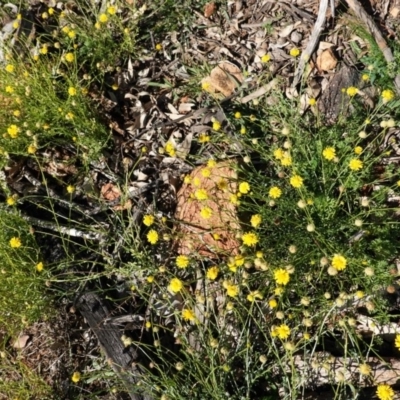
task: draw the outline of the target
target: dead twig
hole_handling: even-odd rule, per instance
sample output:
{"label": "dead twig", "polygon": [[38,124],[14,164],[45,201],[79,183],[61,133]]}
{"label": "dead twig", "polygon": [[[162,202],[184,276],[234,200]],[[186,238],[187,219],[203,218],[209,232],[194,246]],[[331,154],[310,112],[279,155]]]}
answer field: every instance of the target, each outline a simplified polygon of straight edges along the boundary
{"label": "dead twig", "polygon": [[[306,48],[302,54],[294,76],[292,87],[295,87],[300,81],[302,77],[306,64],[309,60],[315,48],[326,20],[326,15],[328,7],[328,0],[322,0],[320,4],[317,20],[314,26],[313,31],[310,38]],[[332,12],[333,15],[333,9]]]}

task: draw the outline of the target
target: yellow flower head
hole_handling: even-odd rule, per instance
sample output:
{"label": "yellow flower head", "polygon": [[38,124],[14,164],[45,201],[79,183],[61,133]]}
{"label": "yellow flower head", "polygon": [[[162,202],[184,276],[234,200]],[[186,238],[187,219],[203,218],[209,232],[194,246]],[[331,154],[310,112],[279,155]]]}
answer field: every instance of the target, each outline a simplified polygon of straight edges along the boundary
{"label": "yellow flower head", "polygon": [[217,278],[219,272],[219,268],[216,266],[212,266],[214,267],[211,267],[207,270],[206,275],[207,279],[214,280]]}
{"label": "yellow flower head", "polygon": [[145,215],[143,218],[143,224],[149,227],[150,226],[153,224],[155,219],[153,215]]}
{"label": "yellow flower head", "polygon": [[182,316],[185,321],[194,321],[196,320],[196,316],[193,310],[187,309],[183,309],[182,312]]}
{"label": "yellow flower head", "polygon": [[6,202],[8,206],[14,206],[16,203],[16,197],[14,196],[9,196],[11,197],[7,197]]}
{"label": "yellow flower head", "polygon": [[357,159],[351,159],[349,163],[349,168],[354,171],[357,171],[363,168],[363,162],[359,159],[355,158]]}
{"label": "yellow flower head", "polygon": [[216,166],[217,164],[217,163],[214,159],[210,159],[209,161],[208,159],[207,166],[210,168],[212,168]]}
{"label": "yellow flower head", "polygon": [[5,68],[6,71],[10,73],[14,72],[15,67],[13,67],[15,66],[11,64],[7,64]]}
{"label": "yellow flower head", "polygon": [[273,154],[276,159],[281,160],[284,156],[284,152],[281,148],[277,148],[279,149],[274,150]]}
{"label": "yellow flower head", "polygon": [[333,160],[336,156],[336,152],[334,147],[326,147],[323,151],[322,153],[323,157],[329,161]]}
{"label": "yellow flower head", "polygon": [[65,60],[70,63],[72,63],[75,59],[75,57],[73,53],[70,52],[65,55]]}
{"label": "yellow flower head", "polygon": [[218,131],[219,131],[221,127],[221,123],[218,121],[214,121],[212,126],[213,130]]}
{"label": "yellow flower head", "polygon": [[38,272],[42,272],[42,271],[44,267],[44,266],[43,262],[40,262],[36,264],[36,267],[35,267]]}
{"label": "yellow flower head", "polygon": [[276,199],[280,197],[281,197],[282,193],[281,189],[279,187],[275,186],[273,186],[269,191],[269,197],[274,198],[272,199]]}
{"label": "yellow flower head", "polygon": [[19,128],[15,125],[13,124],[8,127],[7,131],[10,137],[14,139],[17,138],[19,132]]}
{"label": "yellow flower head", "polygon": [[332,259],[332,265],[335,269],[340,271],[345,269],[347,264],[347,261],[345,257],[339,254],[335,254]]}
{"label": "yellow flower head", "polygon": [[274,299],[271,299],[268,301],[269,307],[273,309],[274,308],[276,308],[278,304],[276,299],[272,298]]}
{"label": "yellow flower head", "polygon": [[230,282],[224,282],[224,287],[226,290],[228,296],[232,297],[236,297],[239,293],[239,287],[236,285]]}
{"label": "yellow flower head", "polygon": [[161,51],[163,47],[161,43],[157,43],[155,46],[156,51]]}
{"label": "yellow flower head", "polygon": [[100,15],[98,19],[99,22],[101,23],[105,23],[109,20],[108,19],[107,15],[103,13],[103,14]]}
{"label": "yellow flower head", "polygon": [[400,334],[397,334],[395,338],[395,347],[398,349],[400,349]]}
{"label": "yellow flower head", "polygon": [[254,232],[247,232],[242,235],[242,240],[244,245],[251,247],[251,246],[255,246],[258,242],[258,237],[256,233]]}
{"label": "yellow flower head", "polygon": [[72,87],[69,87],[68,92],[69,95],[71,96],[75,96],[77,92],[76,88]]}
{"label": "yellow flower head", "polygon": [[179,255],[176,259],[176,264],[178,268],[186,268],[189,264],[190,261],[188,257],[184,255]]}
{"label": "yellow flower head", "polygon": [[395,395],[394,391],[393,391],[392,387],[386,384],[379,384],[377,387],[376,393],[379,400],[393,400]]}
{"label": "yellow flower head", "polygon": [[292,165],[292,159],[290,155],[286,154],[285,154],[283,158],[279,161],[281,161],[281,165],[284,166],[288,166]]}
{"label": "yellow flower head", "polygon": [[290,184],[295,188],[299,188],[303,186],[303,178],[302,178],[298,175],[293,175],[290,179]]}
{"label": "yellow flower head", "polygon": [[199,143],[206,143],[210,141],[210,136],[205,133],[200,133],[200,134],[198,139]]}
{"label": "yellow flower head", "polygon": [[348,96],[353,97],[358,93],[358,89],[355,87],[351,86],[346,89],[346,92]]}
{"label": "yellow flower head", "polygon": [[157,231],[156,231],[152,229],[148,232],[147,237],[148,242],[153,245],[157,243],[159,239],[159,235],[158,235]]}
{"label": "yellow flower head", "polygon": [[239,192],[243,194],[245,194],[249,193],[250,189],[250,186],[248,182],[241,182],[239,185]]}
{"label": "yellow flower head", "polygon": [[252,216],[250,222],[253,228],[256,228],[261,224],[262,220],[261,216],[258,214],[256,214]]}
{"label": "yellow flower head", "polygon": [[10,239],[9,243],[11,248],[17,248],[21,247],[22,244],[21,241],[18,237],[14,237]]}
{"label": "yellow flower head", "polygon": [[242,117],[241,112],[238,111],[234,113],[234,118],[239,119]]}
{"label": "yellow flower head", "polygon": [[27,149],[28,154],[35,154],[37,150],[37,148],[34,144],[30,144]]}
{"label": "yellow flower head", "polygon": [[68,185],[66,189],[69,194],[71,194],[75,191],[75,187],[71,185]]}
{"label": "yellow flower head", "polygon": [[388,90],[383,90],[381,95],[383,99],[384,102],[387,102],[393,100],[395,96],[394,92],[392,90],[386,89]]}
{"label": "yellow flower head", "polygon": [[13,87],[8,85],[8,86],[5,87],[6,94],[7,93],[12,93],[14,92],[14,88]]}
{"label": "yellow flower head", "polygon": [[278,326],[273,328],[271,332],[271,336],[273,337],[277,337],[282,340],[283,340],[287,339],[290,335],[290,329],[286,324],[282,324]]}
{"label": "yellow flower head", "polygon": [[253,302],[257,300],[258,299],[263,299],[263,295],[257,290],[250,292],[247,296],[247,300],[251,302]]}
{"label": "yellow flower head", "polygon": [[290,50],[289,54],[293,57],[298,57],[300,54],[300,50],[298,48],[294,48]]}
{"label": "yellow flower head", "polygon": [[71,378],[72,382],[77,383],[80,381],[81,377],[81,373],[79,372],[74,372]]}
{"label": "yellow flower head", "polygon": [[270,61],[271,60],[271,56],[268,54],[266,54],[261,57],[261,61],[262,63],[266,63]]}
{"label": "yellow flower head", "polygon": [[197,189],[194,194],[195,198],[200,201],[207,200],[208,198],[208,194],[206,190],[204,189]]}
{"label": "yellow flower head", "polygon": [[212,209],[209,207],[203,207],[200,212],[200,216],[205,219],[209,219],[212,215]]}
{"label": "yellow flower head", "polygon": [[308,103],[311,107],[315,105],[316,103],[316,99],[314,98],[310,98],[308,101]]}
{"label": "yellow flower head", "polygon": [[115,15],[117,11],[117,8],[116,7],[112,5],[113,6],[109,6],[107,9],[107,13],[111,15]]}
{"label": "yellow flower head", "polygon": [[174,293],[178,293],[183,287],[183,284],[181,280],[177,278],[172,278],[168,286],[168,290],[169,290]]}
{"label": "yellow flower head", "polygon": [[363,149],[361,146],[357,146],[354,148],[354,152],[356,155],[360,155],[362,153]]}
{"label": "yellow flower head", "polygon": [[279,285],[287,285],[290,279],[290,277],[289,273],[286,269],[282,268],[280,268],[274,271],[274,278],[275,282]]}

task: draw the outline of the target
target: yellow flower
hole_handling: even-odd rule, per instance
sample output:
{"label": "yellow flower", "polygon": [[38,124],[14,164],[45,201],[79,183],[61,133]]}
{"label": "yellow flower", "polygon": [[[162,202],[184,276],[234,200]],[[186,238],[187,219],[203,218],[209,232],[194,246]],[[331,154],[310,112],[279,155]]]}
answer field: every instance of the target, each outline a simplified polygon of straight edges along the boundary
{"label": "yellow flower", "polygon": [[293,187],[298,188],[302,187],[303,185],[303,178],[302,178],[298,175],[293,175],[290,179],[290,183]]}
{"label": "yellow flower", "polygon": [[94,25],[95,29],[97,29],[97,30],[101,29],[101,24],[97,21]]}
{"label": "yellow flower", "polygon": [[368,74],[363,74],[361,78],[362,78],[363,81],[367,82],[370,78]]}
{"label": "yellow flower", "polygon": [[370,365],[363,363],[365,364],[360,364],[359,367],[359,371],[361,375],[370,375],[371,371],[371,369]]}
{"label": "yellow flower", "polygon": [[69,194],[71,194],[75,191],[75,187],[71,185],[68,185],[66,189]]}
{"label": "yellow flower", "polygon": [[308,104],[311,106],[314,106],[316,104],[316,100],[315,98],[311,98],[308,100]]}
{"label": "yellow flower", "polygon": [[322,154],[324,158],[330,161],[334,159],[336,156],[336,152],[334,147],[327,147],[323,150]]}
{"label": "yellow flower", "polygon": [[6,94],[7,93],[13,93],[14,91],[13,87],[8,85],[8,86],[5,87]]}
{"label": "yellow flower", "polygon": [[49,15],[53,15],[54,13],[54,8],[50,7],[49,9],[48,7],[48,13]]}
{"label": "yellow flower", "polygon": [[72,30],[68,33],[68,37],[72,39],[74,39],[76,36],[76,32]]}
{"label": "yellow flower", "polygon": [[28,154],[35,154],[37,150],[37,147],[33,144],[32,144],[28,146],[27,150]]}
{"label": "yellow flower", "polygon": [[383,90],[381,95],[383,99],[384,102],[387,102],[393,100],[395,96],[394,92],[392,90],[386,89],[388,90]]}
{"label": "yellow flower", "polygon": [[276,287],[274,290],[274,294],[277,296],[279,296],[284,292],[284,288],[282,287]]}
{"label": "yellow flower", "polygon": [[246,127],[242,126],[240,130],[240,134],[244,135],[244,133],[245,135],[247,131]]}
{"label": "yellow flower", "polygon": [[10,239],[9,243],[12,249],[13,248],[17,248],[21,247],[22,244],[20,239],[16,237],[14,237]]}
{"label": "yellow flower", "polygon": [[379,400],[393,400],[395,395],[394,391],[393,391],[392,387],[386,384],[379,384],[377,387],[376,393]]}
{"label": "yellow flower", "polygon": [[207,166],[210,168],[212,168],[216,166],[217,164],[217,163],[214,159],[210,159],[209,161],[208,159]]}
{"label": "yellow flower", "polygon": [[231,194],[229,199],[230,203],[232,203],[234,205],[239,205],[240,203],[240,202],[237,195],[233,194]]}
{"label": "yellow flower", "polygon": [[206,273],[206,277],[211,280],[215,280],[217,277],[219,272],[219,268],[217,266],[213,266],[208,269]]}
{"label": "yellow flower", "polygon": [[75,96],[77,92],[75,88],[73,87],[69,87],[68,92],[69,95],[71,96]]}
{"label": "yellow flower", "polygon": [[179,255],[176,259],[176,264],[178,268],[185,268],[189,265],[189,261],[190,261],[188,257],[184,255]]}
{"label": "yellow flower", "polygon": [[286,324],[282,324],[278,326],[273,328],[271,332],[272,337],[278,337],[279,339],[283,340],[287,339],[290,335],[290,329]]}
{"label": "yellow flower", "polygon": [[250,189],[250,186],[248,182],[241,182],[239,185],[239,192],[243,194],[245,194],[249,193]]}
{"label": "yellow flower", "polygon": [[290,279],[290,277],[289,273],[286,269],[282,268],[280,268],[274,271],[274,278],[277,284],[282,285],[287,285]]}
{"label": "yellow flower", "polygon": [[250,247],[251,246],[255,246],[258,242],[258,238],[256,233],[254,232],[247,232],[242,235],[242,238],[243,244]]}
{"label": "yellow flower", "polygon": [[14,139],[18,136],[19,130],[19,128],[15,125],[13,124],[8,127],[7,131],[10,137]]}
{"label": "yellow flower", "polygon": [[345,269],[347,264],[347,261],[345,257],[339,254],[335,254],[332,259],[332,265],[335,269],[340,271]]}
{"label": "yellow flower", "polygon": [[228,296],[232,297],[236,297],[239,293],[239,289],[238,286],[230,282],[224,282],[224,284],[223,285],[226,290]]}
{"label": "yellow flower", "polygon": [[354,148],[354,152],[356,155],[360,155],[362,153],[363,149],[361,146],[357,146]]}
{"label": "yellow flower", "polygon": [[299,56],[300,52],[301,51],[297,48],[292,48],[294,49],[291,49],[289,53],[292,57],[296,57]]}
{"label": "yellow flower", "polygon": [[41,16],[42,16],[42,19],[48,19],[49,18],[49,14],[47,12],[43,12]]}
{"label": "yellow flower", "polygon": [[205,133],[202,133],[200,134],[198,139],[199,143],[206,143],[210,141],[210,136]]}
{"label": "yellow flower", "polygon": [[203,168],[201,171],[202,176],[206,178],[210,177],[211,173],[210,169],[206,168]]}
{"label": "yellow flower", "polygon": [[19,27],[19,22],[18,21],[14,21],[12,25],[13,28],[16,29]]}
{"label": "yellow flower", "polygon": [[109,20],[108,19],[107,15],[103,13],[103,14],[100,15],[98,19],[99,22],[101,23],[105,23]]}
{"label": "yellow flower", "polygon": [[279,187],[275,186],[269,190],[269,197],[274,198],[272,199],[276,199],[280,197],[281,197],[282,193],[281,189]]}
{"label": "yellow flower", "polygon": [[247,296],[247,300],[251,302],[257,301],[255,300],[257,299],[263,299],[263,296],[258,290],[250,292]]}
{"label": "yellow flower", "polygon": [[213,130],[217,131],[220,130],[221,126],[221,123],[218,121],[214,121],[212,126]]}
{"label": "yellow flower", "polygon": [[234,116],[236,119],[240,119],[242,116],[240,112],[238,111],[236,112],[235,112]]}
{"label": "yellow flower", "polygon": [[70,30],[69,26],[65,26],[61,29],[63,33],[67,34],[71,31]]}
{"label": "yellow flower", "polygon": [[161,43],[157,43],[155,46],[156,51],[161,51],[163,47]]}
{"label": "yellow flower", "polygon": [[153,278],[155,277],[151,275],[146,278],[147,282],[151,284],[152,283],[153,283],[155,278]]}
{"label": "yellow flower", "polygon": [[277,303],[276,299],[272,298],[274,299],[270,299],[268,303],[270,308],[272,308],[272,309],[277,307],[278,303]]}
{"label": "yellow flower", "polygon": [[40,262],[36,264],[36,267],[35,267],[38,272],[42,272],[42,271],[44,267],[43,262]]}
{"label": "yellow flower", "polygon": [[145,215],[143,218],[143,224],[149,227],[150,226],[153,224],[155,219],[153,215]]}
{"label": "yellow flower", "polygon": [[109,6],[107,9],[107,13],[111,15],[115,15],[117,11],[117,8],[114,6]]}
{"label": "yellow flower", "polygon": [[15,117],[19,117],[21,114],[20,110],[15,110],[14,109],[13,114]]}
{"label": "yellow flower", "polygon": [[279,149],[274,150],[273,154],[276,159],[281,160],[284,156],[285,153],[284,152],[282,149],[278,148]]}
{"label": "yellow flower", "polygon": [[208,199],[208,195],[206,190],[204,189],[197,189],[194,194],[195,198],[200,201],[206,200]]}
{"label": "yellow flower", "polygon": [[147,237],[148,242],[153,245],[157,243],[159,239],[159,235],[158,235],[157,231],[156,231],[152,229],[148,232]]}
{"label": "yellow flower", "polygon": [[400,349],[400,334],[397,334],[395,338],[395,347],[398,349]]}
{"label": "yellow flower", "polygon": [[271,59],[271,58],[269,54],[266,54],[261,57],[261,61],[262,63],[266,63],[270,61]]}
{"label": "yellow flower", "polygon": [[252,216],[250,222],[253,228],[257,228],[259,226],[262,221],[262,219],[260,215],[258,214],[256,214]]}
{"label": "yellow flower", "polygon": [[196,320],[196,316],[193,310],[187,309],[183,309],[182,312],[182,316],[185,321],[194,321]]}
{"label": "yellow flower", "polygon": [[363,168],[363,162],[361,160],[357,159],[351,159],[349,163],[349,168],[354,171],[357,171]]}
{"label": "yellow flower", "polygon": [[10,73],[14,72],[15,67],[13,67],[15,66],[11,64],[7,64],[5,68],[6,71]]}
{"label": "yellow flower", "polygon": [[170,157],[174,157],[176,153],[175,147],[174,146],[171,142],[167,142],[165,146],[165,151]]}
{"label": "yellow flower", "polygon": [[292,159],[289,155],[285,154],[283,158],[281,160],[281,165],[284,166],[288,166],[292,165]]}
{"label": "yellow flower", "polygon": [[211,86],[210,82],[205,81],[203,82],[202,83],[202,89],[206,91],[210,91],[211,90]]}
{"label": "yellow flower", "polygon": [[355,96],[358,92],[358,89],[355,87],[351,86],[352,87],[348,87],[346,90],[347,95],[351,97]]}
{"label": "yellow flower", "polygon": [[181,280],[177,278],[172,278],[168,286],[168,290],[169,290],[174,293],[178,293],[183,287],[183,284]]}
{"label": "yellow flower", "polygon": [[73,53],[70,52],[65,55],[65,60],[68,62],[72,63],[75,59],[75,57]]}
{"label": "yellow flower", "polygon": [[7,197],[6,201],[7,205],[12,206],[14,206],[16,203],[16,197],[14,196],[9,196],[11,197]]}
{"label": "yellow flower", "polygon": [[81,377],[81,373],[79,372],[74,372],[71,378],[71,379],[74,383],[78,383],[80,381]]}
{"label": "yellow flower", "polygon": [[205,219],[209,219],[212,215],[212,209],[209,207],[203,207],[200,212],[200,216]]}

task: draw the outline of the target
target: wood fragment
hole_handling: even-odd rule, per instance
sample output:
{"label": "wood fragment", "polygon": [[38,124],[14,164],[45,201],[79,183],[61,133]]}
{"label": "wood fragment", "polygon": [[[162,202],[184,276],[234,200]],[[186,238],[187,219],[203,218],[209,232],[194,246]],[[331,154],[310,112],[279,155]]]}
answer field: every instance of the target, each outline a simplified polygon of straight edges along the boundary
{"label": "wood fragment", "polygon": [[306,48],[301,55],[299,63],[296,69],[293,82],[291,87],[295,87],[301,80],[305,67],[306,63],[309,61],[312,54],[315,49],[317,43],[326,20],[326,15],[328,7],[328,0],[322,0],[320,4],[317,20],[315,24],[310,38]]}
{"label": "wood fragment", "polygon": [[119,377],[125,384],[128,392],[132,400],[153,400],[153,398],[144,394],[139,394],[133,389],[137,387],[136,383],[140,380],[141,372],[136,368],[133,365],[137,358],[137,351],[131,346],[125,347],[121,339],[121,334],[119,329],[114,326],[105,324],[111,313],[108,309],[107,304],[96,294],[92,292],[86,292],[77,299],[77,307],[98,339],[100,345],[106,356],[111,362],[111,366]]}

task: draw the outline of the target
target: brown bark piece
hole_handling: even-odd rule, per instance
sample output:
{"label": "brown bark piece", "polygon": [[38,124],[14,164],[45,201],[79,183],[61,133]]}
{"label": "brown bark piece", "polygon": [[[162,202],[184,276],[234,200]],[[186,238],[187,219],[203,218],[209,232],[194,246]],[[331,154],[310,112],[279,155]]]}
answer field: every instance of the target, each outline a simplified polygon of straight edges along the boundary
{"label": "brown bark piece", "polygon": [[222,93],[226,96],[231,96],[237,87],[238,87],[239,83],[242,83],[244,79],[241,70],[235,65],[227,61],[223,61],[216,67],[211,71],[210,76],[203,79],[202,83],[206,82],[211,85],[210,92],[212,93],[218,91]]}
{"label": "brown bark piece", "polygon": [[[219,163],[211,168],[202,165],[190,173],[191,183],[183,185],[177,195],[177,206],[175,217],[179,222],[176,228],[177,238],[175,243],[178,253],[187,255],[195,253],[212,258],[222,255],[237,255],[240,244],[235,237],[240,227],[235,205],[230,202],[231,195],[237,192],[235,162],[228,161]],[[206,189],[208,196],[208,200],[197,200],[195,194],[197,189]],[[203,207],[208,207],[213,211],[211,216],[208,220],[201,217],[200,212]],[[205,169],[211,172],[210,176],[205,178],[202,173]],[[214,234],[220,235],[216,240]]]}
{"label": "brown bark piece", "polygon": [[335,56],[330,48],[325,50],[318,56],[317,61],[317,66],[320,71],[328,71],[333,70],[336,66],[338,62],[337,58]]}
{"label": "brown bark piece", "polygon": [[118,328],[109,325],[105,326],[105,321],[110,315],[106,302],[93,292],[86,292],[77,300],[77,307],[98,339],[101,347],[116,373],[125,384],[130,396],[131,400],[153,400],[153,398],[145,394],[139,394],[133,389],[137,387],[136,384],[140,379],[140,372],[138,368],[134,368],[133,365],[137,358],[137,351],[131,346],[126,348],[121,340],[121,333]]}
{"label": "brown bark piece", "polygon": [[348,109],[350,98],[346,93],[346,89],[351,86],[358,87],[360,79],[359,74],[354,68],[343,66],[339,72],[335,74],[324,91],[318,103],[318,108],[325,116],[327,122],[331,124],[335,123],[338,117],[343,111]]}

